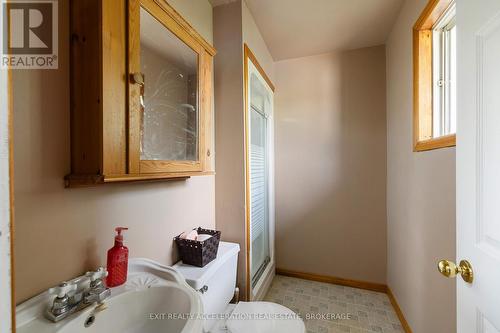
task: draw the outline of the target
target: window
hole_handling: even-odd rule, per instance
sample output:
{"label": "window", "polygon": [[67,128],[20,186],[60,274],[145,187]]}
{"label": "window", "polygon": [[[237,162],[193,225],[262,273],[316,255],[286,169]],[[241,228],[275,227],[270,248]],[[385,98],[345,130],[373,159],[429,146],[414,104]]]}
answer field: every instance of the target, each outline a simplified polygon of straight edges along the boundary
{"label": "window", "polygon": [[435,138],[453,134],[456,132],[456,38],[455,5],[453,4],[436,23],[433,29],[433,44],[432,48],[433,56],[433,137]]}
{"label": "window", "polygon": [[456,120],[456,38],[455,3],[451,0],[431,0],[415,24],[413,33],[414,51],[414,151],[422,151],[446,147],[455,146]]}

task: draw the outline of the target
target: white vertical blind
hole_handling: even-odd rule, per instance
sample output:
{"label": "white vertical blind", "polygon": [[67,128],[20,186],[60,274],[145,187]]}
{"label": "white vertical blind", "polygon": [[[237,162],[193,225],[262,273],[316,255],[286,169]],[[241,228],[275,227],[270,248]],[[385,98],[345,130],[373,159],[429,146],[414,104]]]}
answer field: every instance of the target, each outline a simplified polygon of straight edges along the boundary
{"label": "white vertical blind", "polygon": [[268,171],[267,156],[267,120],[264,113],[254,105],[252,103],[250,114],[250,130],[251,134],[250,147],[250,203],[251,207],[250,214],[252,253],[252,261],[251,266],[253,283],[255,284],[269,260],[269,223],[268,200],[268,179],[267,175]]}
{"label": "white vertical blind", "polygon": [[270,261],[270,205],[269,201],[270,187],[269,181],[270,173],[270,169],[269,143],[273,141],[269,134],[268,119],[272,110],[270,91],[265,86],[265,80],[257,73],[255,72],[250,75],[249,90],[249,103],[250,107],[249,114],[249,148],[248,157],[249,161],[250,213],[251,259],[251,275],[253,288],[257,285]]}
{"label": "white vertical blind", "polygon": [[251,146],[250,170],[251,202],[251,230],[252,242],[264,232],[266,215],[266,190],[265,147],[253,144]]}

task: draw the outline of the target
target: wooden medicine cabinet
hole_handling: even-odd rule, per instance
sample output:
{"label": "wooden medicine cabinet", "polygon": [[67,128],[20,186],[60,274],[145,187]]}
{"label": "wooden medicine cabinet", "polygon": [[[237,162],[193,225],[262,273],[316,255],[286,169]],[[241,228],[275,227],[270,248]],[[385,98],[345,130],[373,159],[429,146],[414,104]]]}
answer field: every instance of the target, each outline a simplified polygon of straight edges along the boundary
{"label": "wooden medicine cabinet", "polygon": [[65,177],[67,187],[87,186],[115,182],[183,179],[193,176],[213,173],[212,108],[212,71],[215,49],[207,42],[164,0],[72,0],[71,8],[71,173]]}

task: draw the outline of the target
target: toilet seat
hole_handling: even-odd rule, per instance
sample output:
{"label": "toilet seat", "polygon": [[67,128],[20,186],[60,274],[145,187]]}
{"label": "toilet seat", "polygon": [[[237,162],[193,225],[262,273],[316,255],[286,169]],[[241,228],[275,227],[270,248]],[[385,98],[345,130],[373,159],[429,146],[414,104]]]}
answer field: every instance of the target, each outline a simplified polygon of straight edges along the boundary
{"label": "toilet seat", "polygon": [[279,304],[268,302],[239,302],[235,307],[230,316],[226,321],[226,326],[230,333],[236,333],[305,333],[305,326],[301,318],[291,310]]}

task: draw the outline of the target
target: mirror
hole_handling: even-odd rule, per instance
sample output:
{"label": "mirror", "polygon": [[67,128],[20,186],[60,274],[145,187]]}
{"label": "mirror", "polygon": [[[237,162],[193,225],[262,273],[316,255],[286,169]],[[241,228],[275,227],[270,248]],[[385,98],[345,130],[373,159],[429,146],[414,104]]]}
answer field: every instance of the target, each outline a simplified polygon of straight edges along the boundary
{"label": "mirror", "polygon": [[141,148],[141,160],[184,161],[197,161],[199,157],[199,105],[198,54],[175,35],[143,8],[140,8],[140,47],[141,69],[144,78],[142,107]]}

